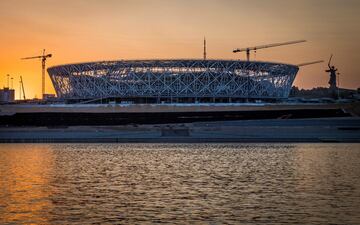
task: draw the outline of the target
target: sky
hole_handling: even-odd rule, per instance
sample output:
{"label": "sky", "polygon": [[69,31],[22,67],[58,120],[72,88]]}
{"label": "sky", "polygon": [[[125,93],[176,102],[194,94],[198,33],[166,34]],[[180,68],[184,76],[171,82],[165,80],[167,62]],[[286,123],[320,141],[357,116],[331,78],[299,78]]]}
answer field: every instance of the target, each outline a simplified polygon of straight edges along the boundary
{"label": "sky", "polygon": [[[360,0],[354,0],[192,0],[16,0],[0,0],[0,88],[7,86],[7,73],[13,78],[13,86],[19,99],[19,75],[23,76],[27,98],[41,97],[41,60],[19,60],[24,57],[41,55],[43,48],[54,56],[47,61],[47,66],[80,62],[127,59],[173,59],[182,58],[201,59],[203,54],[203,39],[206,35],[208,58],[219,59],[246,59],[245,53],[234,54],[231,50],[238,48],[304,39],[306,43],[259,50],[250,56],[252,60],[297,64],[323,59],[325,63],[301,67],[294,84],[300,88],[327,87],[329,78],[326,71],[328,58],[333,54],[333,63],[340,71],[340,86],[346,88],[360,88],[360,49]],[[46,93],[56,93],[47,74],[46,81]]]}

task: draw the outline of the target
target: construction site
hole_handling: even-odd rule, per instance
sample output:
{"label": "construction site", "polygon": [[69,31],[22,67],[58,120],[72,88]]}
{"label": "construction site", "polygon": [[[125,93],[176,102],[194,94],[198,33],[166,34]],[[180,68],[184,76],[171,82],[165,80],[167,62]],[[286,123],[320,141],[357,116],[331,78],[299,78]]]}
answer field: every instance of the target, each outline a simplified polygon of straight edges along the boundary
{"label": "construction site", "polygon": [[[24,83],[20,77],[19,100],[14,100],[15,92],[12,82],[7,76],[8,87],[0,91],[1,100],[0,111],[0,126],[5,127],[28,127],[67,128],[71,126],[121,126],[116,128],[128,130],[128,126],[135,126],[131,131],[137,130],[140,125],[152,126],[161,125],[160,136],[189,137],[191,129],[183,128],[192,124],[205,122],[218,124],[213,126],[223,127],[224,121],[253,121],[286,119],[344,118],[351,118],[358,122],[359,106],[358,93],[354,92],[352,98],[339,99],[340,90],[336,82],[337,70],[331,63],[331,56],[328,63],[329,82],[328,97],[313,99],[289,98],[297,73],[301,67],[324,62],[320,60],[294,65],[282,63],[251,61],[250,56],[252,51],[307,42],[302,40],[243,48],[233,49],[234,53],[245,52],[247,60],[221,60],[207,59],[205,38],[203,58],[195,60],[177,60],[171,59],[102,61],[52,66],[47,71],[57,95],[45,94],[46,60],[53,56],[43,51],[43,55],[23,58],[23,60],[34,59],[41,59],[41,82],[42,99],[26,99]],[[348,128],[349,122],[342,127],[346,130],[358,129],[358,126]],[[233,132],[242,127],[238,124],[237,128]],[[341,125],[341,119],[336,124]],[[296,123],[299,127],[302,123]]]}

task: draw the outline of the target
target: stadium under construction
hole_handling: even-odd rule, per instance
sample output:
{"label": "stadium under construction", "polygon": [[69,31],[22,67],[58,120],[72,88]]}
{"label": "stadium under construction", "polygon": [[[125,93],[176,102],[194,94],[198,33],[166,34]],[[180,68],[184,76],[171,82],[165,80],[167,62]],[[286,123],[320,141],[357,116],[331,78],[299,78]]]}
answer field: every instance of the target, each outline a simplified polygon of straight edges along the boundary
{"label": "stadium under construction", "polygon": [[115,61],[72,64],[52,67],[47,69],[59,98],[71,102],[109,100],[118,102],[139,103],[195,103],[224,102],[239,102],[260,100],[277,101],[288,97],[288,96],[299,67],[292,65],[262,62],[219,60],[135,60],[131,61]]}
{"label": "stadium under construction", "polygon": [[337,116],[347,116],[351,113],[348,105],[334,104],[297,104],[285,102],[288,96],[299,67],[295,65],[265,62],[225,60],[124,60],[122,61],[113,61],[73,64],[50,67],[48,72],[55,88],[58,97],[62,102],[54,104],[14,104],[1,106],[0,124],[7,125],[39,125],[43,126],[140,124],[227,120],[282,118],[305,118]]}
{"label": "stadium under construction", "polygon": [[[269,62],[249,61],[250,51],[265,48],[304,42],[305,40],[274,44],[234,50],[234,52],[246,51],[248,61],[236,60],[206,60],[206,47],[204,39],[204,58],[200,60],[177,60],[173,59],[161,60],[132,60],[104,61],[53,66],[47,69],[57,95],[56,101],[52,103],[44,101],[39,104],[14,104],[0,105],[0,125],[26,125],[47,126],[90,125],[143,124],[167,123],[253,119],[286,118],[307,118],[348,116],[354,113],[354,108],[352,104],[329,103],[296,103],[287,101],[293,83],[300,66],[318,63],[319,61],[297,65]],[[52,54],[45,55],[45,49],[42,56],[35,56],[43,58],[42,69],[44,75],[46,58]]]}

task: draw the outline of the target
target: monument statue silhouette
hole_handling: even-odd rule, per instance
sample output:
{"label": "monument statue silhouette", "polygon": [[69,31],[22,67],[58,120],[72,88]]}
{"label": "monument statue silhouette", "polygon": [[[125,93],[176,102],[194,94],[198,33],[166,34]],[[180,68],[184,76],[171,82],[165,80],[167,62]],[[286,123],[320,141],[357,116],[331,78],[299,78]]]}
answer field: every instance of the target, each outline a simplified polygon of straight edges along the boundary
{"label": "monument statue silhouette", "polygon": [[331,66],[331,64],[332,54],[331,56],[328,63],[328,68],[330,69],[326,70],[327,74],[328,72],[330,77],[328,84],[329,84],[329,88],[331,92],[333,95],[336,94],[337,86],[337,73],[338,69],[333,66]]}

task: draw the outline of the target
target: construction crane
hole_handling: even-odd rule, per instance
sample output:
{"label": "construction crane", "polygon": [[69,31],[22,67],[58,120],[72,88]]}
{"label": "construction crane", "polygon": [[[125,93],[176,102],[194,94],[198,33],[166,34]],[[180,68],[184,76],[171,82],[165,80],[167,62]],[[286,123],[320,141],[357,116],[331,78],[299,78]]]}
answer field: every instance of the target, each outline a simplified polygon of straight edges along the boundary
{"label": "construction crane", "polygon": [[280,46],[294,44],[305,42],[307,41],[305,40],[296,40],[298,41],[293,41],[280,43],[276,43],[265,45],[256,46],[254,47],[240,48],[233,50],[233,53],[244,52],[244,51],[246,52],[247,60],[248,62],[250,59],[250,51],[255,51],[255,52],[259,49],[263,49],[268,48]]}
{"label": "construction crane", "polygon": [[325,61],[321,60],[316,61],[310,62],[298,64],[297,66],[299,67],[315,64],[322,63]]}
{"label": "construction crane", "polygon": [[22,60],[31,59],[41,59],[42,63],[42,97],[44,96],[45,92],[45,71],[46,63],[46,59],[52,57],[52,54],[45,54],[45,48],[42,55],[38,56],[29,57],[21,58]]}
{"label": "construction crane", "polygon": [[26,99],[25,94],[25,92],[23,82],[22,76],[20,76],[20,100],[21,98],[21,89],[23,94],[23,99],[25,100]]}

